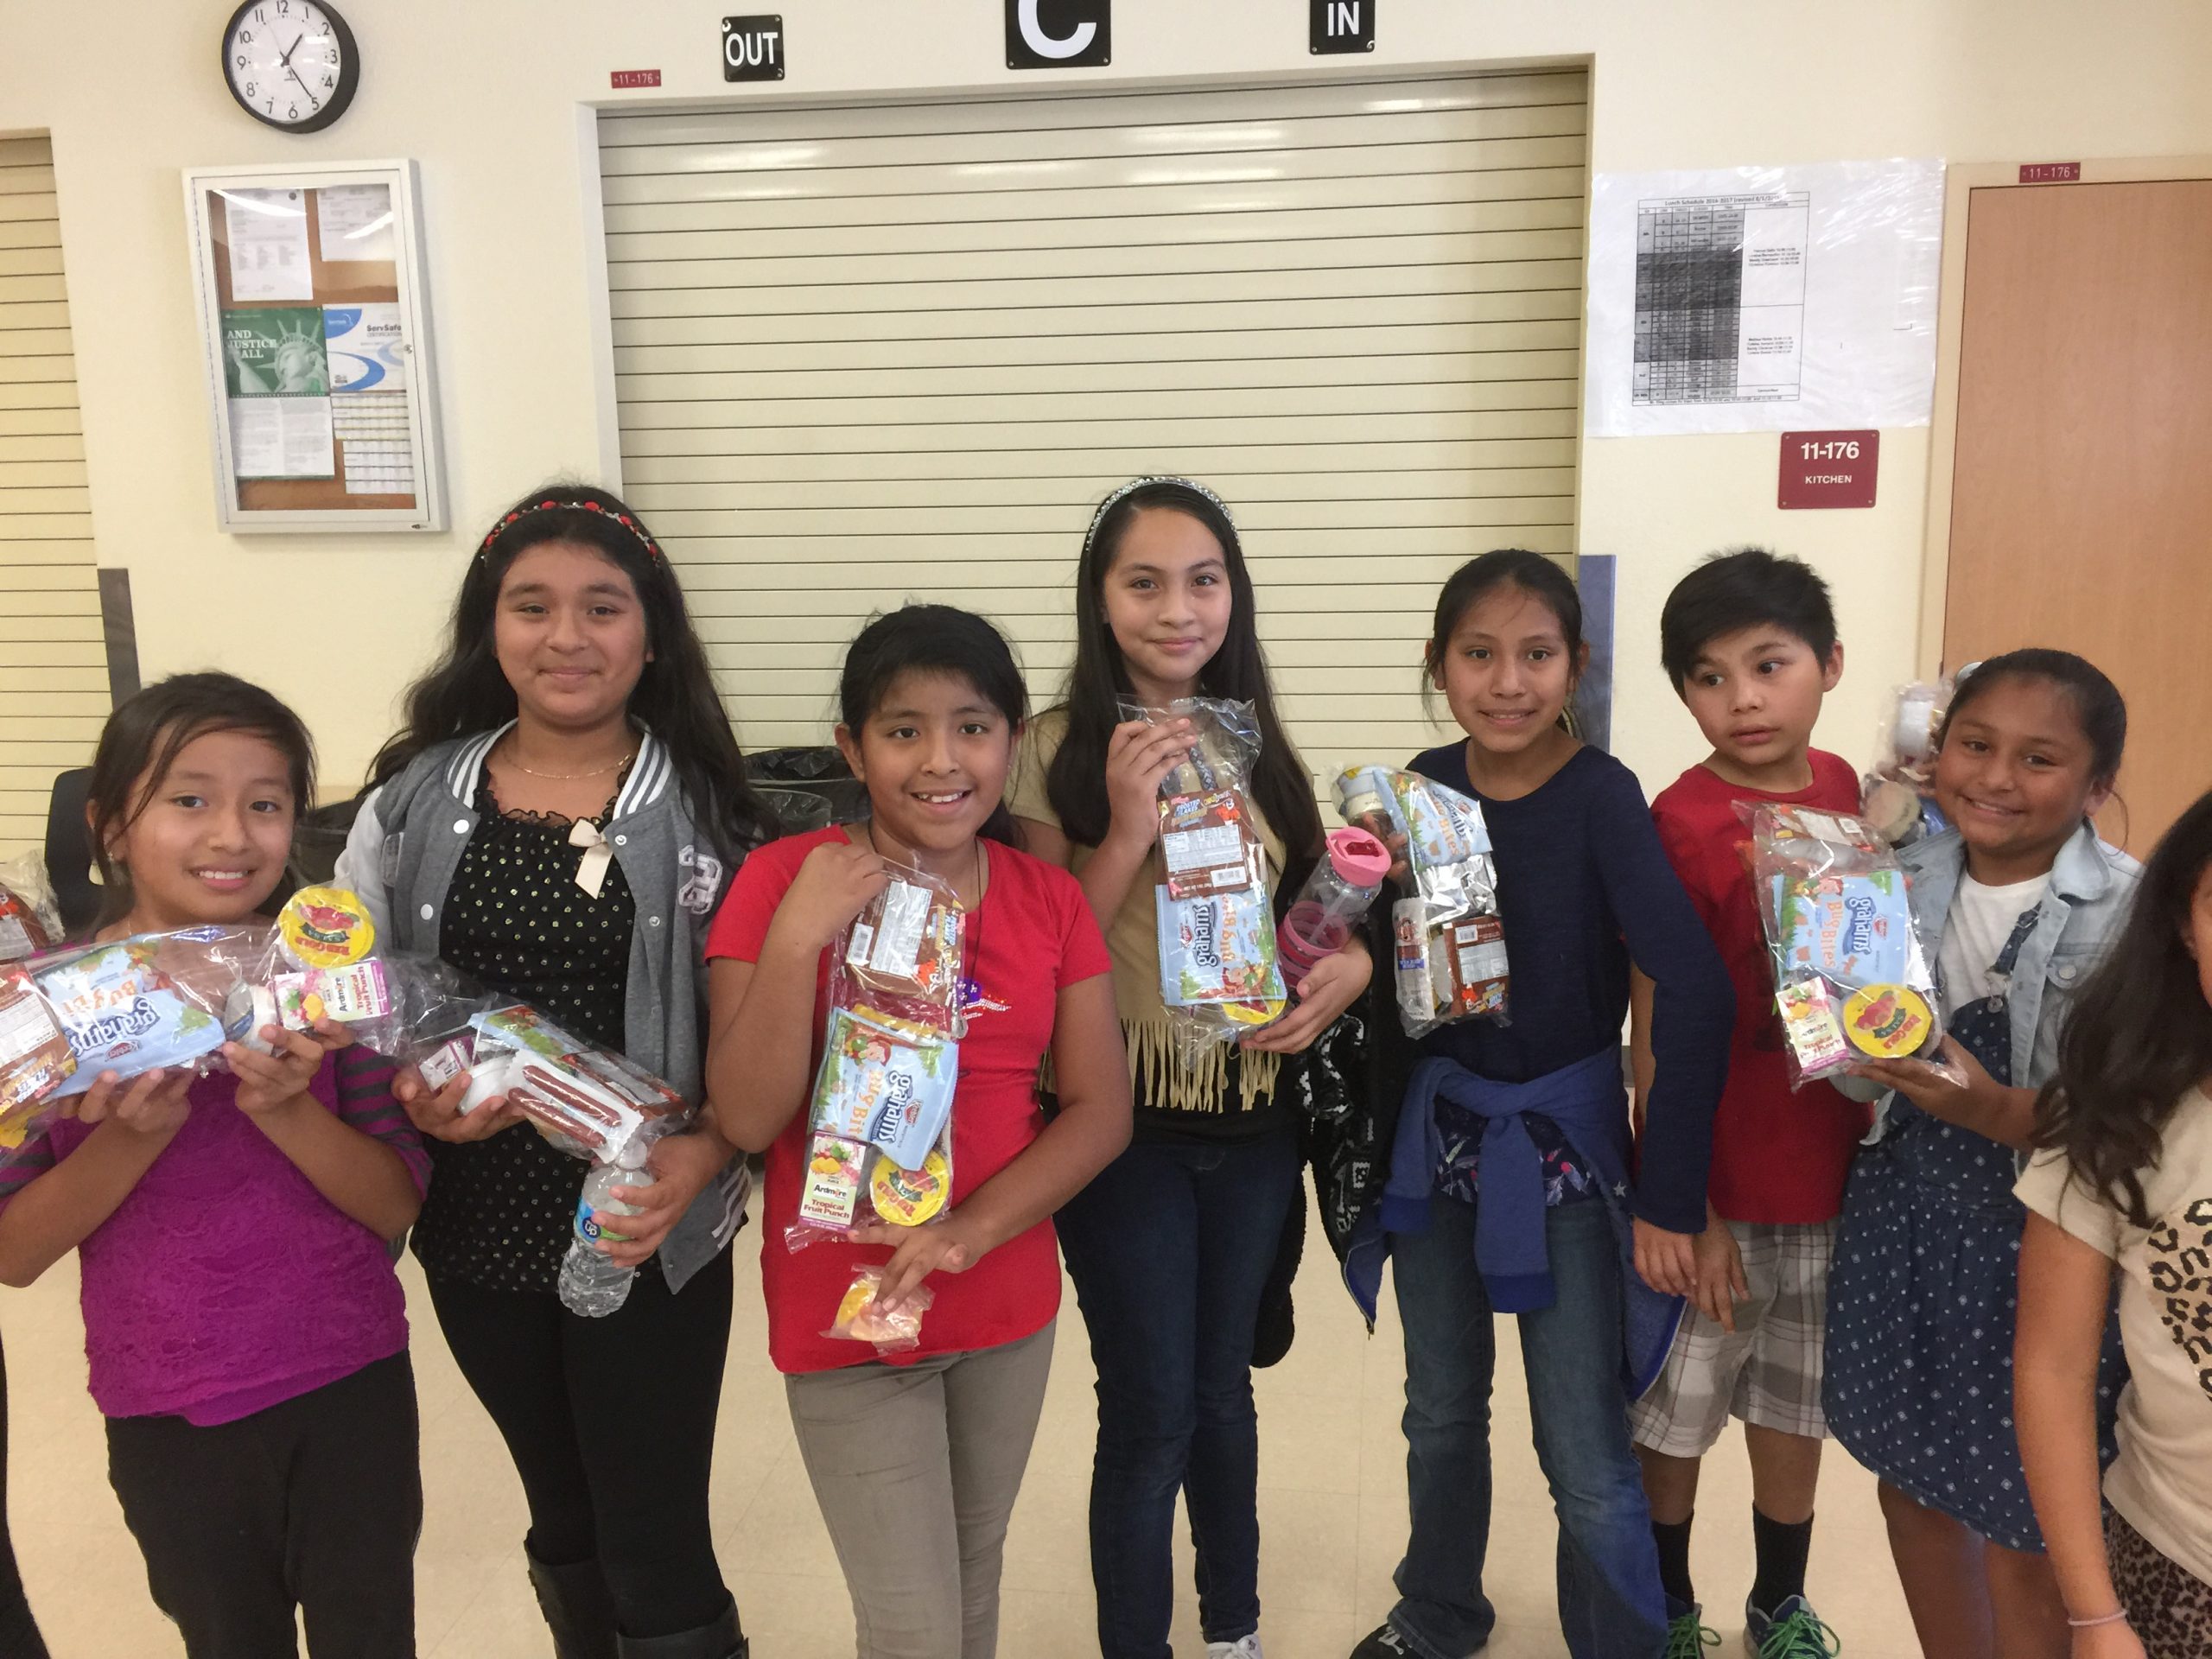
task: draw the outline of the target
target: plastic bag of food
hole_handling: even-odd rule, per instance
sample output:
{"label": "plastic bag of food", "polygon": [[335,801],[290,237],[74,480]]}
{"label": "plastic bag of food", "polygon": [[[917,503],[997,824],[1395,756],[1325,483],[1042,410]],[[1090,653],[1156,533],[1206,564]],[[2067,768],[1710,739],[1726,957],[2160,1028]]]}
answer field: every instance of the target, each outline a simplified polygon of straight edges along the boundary
{"label": "plastic bag of food", "polygon": [[507,999],[491,999],[476,982],[437,958],[374,951],[375,932],[365,905],[350,891],[327,887],[303,889],[281,909],[259,967],[233,995],[226,1018],[238,1040],[263,1053],[274,1051],[261,1033],[270,1026],[302,1033],[326,1018],[348,1027],[353,1041],[392,1058],[436,1071],[430,1057],[445,1050],[451,1058],[445,1081],[466,1068],[473,1052],[473,1016],[504,1006]]}
{"label": "plastic bag of food", "polygon": [[1918,682],[1899,687],[1876,739],[1874,764],[1861,780],[1862,814],[1877,833],[1894,846],[1901,846],[1946,830],[1949,824],[1934,802],[1936,741],[1954,689],[1954,681],[1948,677],[1936,682]]}
{"label": "plastic bag of food", "polygon": [[0,863],[0,963],[18,961],[51,949],[62,937],[63,926],[41,857],[33,853]]}
{"label": "plastic bag of food", "polygon": [[19,1145],[63,1083],[74,1076],[78,1065],[73,1046],[54,1007],[42,995],[27,966],[0,965],[0,1149]]}
{"label": "plastic bag of food", "polygon": [[888,1313],[876,1306],[884,1269],[874,1266],[859,1268],[840,1302],[830,1327],[822,1333],[823,1337],[872,1343],[880,1356],[911,1351],[918,1347],[924,1313],[933,1304],[933,1293],[925,1284],[909,1293],[897,1310]]}
{"label": "plastic bag of food", "polygon": [[1504,1024],[1509,1017],[1510,971],[1498,904],[1497,866],[1479,803],[1419,774],[1370,766],[1349,768],[1338,776],[1334,791],[1340,817],[1382,842],[1398,859],[1392,870],[1403,894],[1391,908],[1395,991],[1402,1027],[1415,1038],[1454,1020],[1484,1019]]}
{"label": "plastic bag of food", "polygon": [[54,1097],[79,1094],[105,1071],[126,1078],[150,1070],[185,1066],[205,1073],[225,1041],[239,1033],[237,992],[252,974],[267,950],[268,929],[209,925],[68,948],[24,963],[72,1044],[75,1074],[61,1082]]}
{"label": "plastic bag of food", "polygon": [[918,869],[886,861],[893,879],[840,937],[831,976],[830,1011],[810,1108],[807,1159],[797,1216],[785,1228],[786,1248],[795,1250],[872,1223],[918,1226],[942,1211],[950,1199],[952,1178],[952,1115],[964,1025],[966,913],[950,884]]}
{"label": "plastic bag of food", "polygon": [[1911,914],[1906,877],[1891,847],[1860,818],[1771,802],[1743,804],[1752,831],[1752,874],[1765,936],[1770,950],[1791,1086],[1841,1073],[1863,1060],[1931,1059],[1942,1045],[1942,1027],[1932,974]]}
{"label": "plastic bag of food", "polygon": [[530,1117],[552,1143],[570,1154],[603,1162],[613,1160],[632,1137],[648,1130],[653,1138],[671,1131],[690,1116],[690,1107],[674,1090],[618,1052],[569,1034],[529,1006],[516,1004],[474,1015],[470,1095],[464,1109],[501,1095]]}
{"label": "plastic bag of food", "polygon": [[266,950],[268,928],[207,926],[66,947],[0,968],[0,1151],[18,1146],[107,1072],[126,1080],[153,1070],[185,1069],[200,1075],[214,1069],[223,1044],[244,1030],[230,1020],[237,993]]}
{"label": "plastic bag of food", "polygon": [[885,860],[891,880],[842,934],[833,969],[832,1000],[840,1006],[870,1008],[954,1037],[962,1034],[966,912],[950,885],[916,868]]}
{"label": "plastic bag of food", "polygon": [[1122,702],[1122,717],[1158,724],[1184,718],[1193,727],[1193,741],[1185,758],[1163,778],[1159,790],[1160,851],[1166,879],[1156,888],[1156,921],[1161,993],[1184,1063],[1193,1064],[1208,1050],[1273,1024],[1287,1012],[1290,1000],[1281,976],[1265,849],[1249,801],[1250,779],[1261,746],[1257,721],[1248,702],[1198,698],[1178,700],[1161,709]]}

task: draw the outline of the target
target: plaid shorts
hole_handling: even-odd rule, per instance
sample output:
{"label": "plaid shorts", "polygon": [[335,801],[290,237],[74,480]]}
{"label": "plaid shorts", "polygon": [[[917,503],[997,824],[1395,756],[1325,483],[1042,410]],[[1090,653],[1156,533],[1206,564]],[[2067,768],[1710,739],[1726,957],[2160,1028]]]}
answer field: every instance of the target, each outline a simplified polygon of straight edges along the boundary
{"label": "plaid shorts", "polygon": [[1687,1310],[1659,1380],[1630,1410],[1635,1444],[1670,1457],[1700,1458],[1719,1440],[1731,1416],[1778,1432],[1819,1439],[1827,1434],[1821,1400],[1827,1287],[1836,1230],[1835,1223],[1780,1225],[1729,1222],[1741,1255],[1750,1297],[1736,1305],[1732,1335],[1693,1308]]}

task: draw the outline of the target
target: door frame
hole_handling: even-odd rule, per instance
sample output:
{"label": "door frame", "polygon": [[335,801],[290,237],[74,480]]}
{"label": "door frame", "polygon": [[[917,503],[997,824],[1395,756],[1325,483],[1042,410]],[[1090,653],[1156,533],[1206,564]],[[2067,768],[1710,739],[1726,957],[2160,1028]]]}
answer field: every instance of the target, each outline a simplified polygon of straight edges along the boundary
{"label": "door frame", "polygon": [[1954,164],[1946,168],[1935,395],[1933,402],[1916,664],[1922,678],[1940,677],[1945,627],[1967,254],[1967,230],[1972,196],[1978,190],[2002,188],[2071,188],[2079,185],[2212,179],[2212,156],[2079,161],[2077,181],[2023,180],[2021,172],[2045,163],[2010,162]]}

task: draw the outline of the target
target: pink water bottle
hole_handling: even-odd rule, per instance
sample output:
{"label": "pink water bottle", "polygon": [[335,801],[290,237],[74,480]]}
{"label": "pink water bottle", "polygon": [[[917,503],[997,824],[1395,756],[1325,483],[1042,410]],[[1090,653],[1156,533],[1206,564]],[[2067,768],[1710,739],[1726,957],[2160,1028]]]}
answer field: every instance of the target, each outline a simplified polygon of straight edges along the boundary
{"label": "pink water bottle", "polygon": [[1326,854],[1307,880],[1278,931],[1280,967],[1287,987],[1294,995],[1314,964],[1344,946],[1372,902],[1392,863],[1384,844],[1362,830],[1347,827],[1331,830],[1326,838]]}

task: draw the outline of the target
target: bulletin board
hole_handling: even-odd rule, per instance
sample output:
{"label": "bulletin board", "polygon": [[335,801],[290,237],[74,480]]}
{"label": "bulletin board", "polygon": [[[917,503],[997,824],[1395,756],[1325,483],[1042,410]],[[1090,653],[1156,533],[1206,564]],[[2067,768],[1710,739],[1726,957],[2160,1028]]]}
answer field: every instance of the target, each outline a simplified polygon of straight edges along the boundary
{"label": "bulletin board", "polygon": [[188,169],[183,175],[211,406],[219,524],[226,531],[443,531],[446,522],[420,229],[411,162],[306,168]]}

